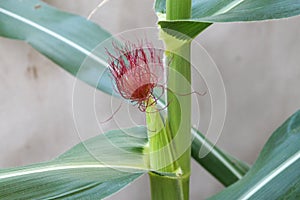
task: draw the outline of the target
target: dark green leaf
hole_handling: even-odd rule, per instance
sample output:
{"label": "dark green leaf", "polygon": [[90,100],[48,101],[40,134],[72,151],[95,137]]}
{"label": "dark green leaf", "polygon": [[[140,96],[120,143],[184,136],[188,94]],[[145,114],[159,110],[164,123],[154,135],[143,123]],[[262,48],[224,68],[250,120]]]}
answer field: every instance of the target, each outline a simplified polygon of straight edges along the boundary
{"label": "dark green leaf", "polygon": [[[244,162],[240,161],[233,157],[226,154],[216,147],[212,145],[209,141],[207,141],[201,133],[195,129],[192,129],[192,131],[194,138],[192,145],[192,157],[199,163],[209,172],[219,180],[223,185],[228,186],[234,183],[242,178],[246,174],[250,167]],[[210,152],[206,156],[202,157],[200,153],[201,148],[208,149],[203,152]]]}
{"label": "dark green leaf", "polygon": [[260,199],[300,199],[300,148],[300,110],[292,116],[280,127],[275,131],[264,147],[257,160],[248,173],[239,181],[210,199],[218,199],[222,200],[227,199],[232,199],[247,200],[251,199],[255,200]]}

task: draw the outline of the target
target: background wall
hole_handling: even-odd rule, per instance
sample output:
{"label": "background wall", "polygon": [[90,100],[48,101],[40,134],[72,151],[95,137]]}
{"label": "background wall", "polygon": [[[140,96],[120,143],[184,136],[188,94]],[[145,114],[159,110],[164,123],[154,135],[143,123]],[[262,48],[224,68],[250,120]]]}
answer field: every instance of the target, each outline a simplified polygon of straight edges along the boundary
{"label": "background wall", "polygon": [[[224,79],[228,101],[228,109],[225,127],[219,140],[218,145],[235,156],[250,163],[254,162],[267,139],[271,134],[283,121],[300,107],[300,94],[299,90],[300,80],[300,17],[277,21],[258,23],[245,23],[215,24],[207,30],[197,39],[207,50],[218,66]],[[0,38],[0,149],[0,167],[8,167],[28,164],[51,159],[68,149],[80,141],[75,129],[71,103],[74,78],[56,66],[23,42],[9,40]],[[155,26],[156,18],[152,10],[153,1],[145,0],[112,0],[93,17],[94,21],[113,33],[139,27]],[[191,199],[203,199],[219,191],[224,187],[199,166],[193,162],[191,186]],[[61,9],[85,16],[97,5],[98,1],[94,0],[87,1],[83,0],[48,0],[47,2]],[[150,199],[148,179],[146,175],[110,199]],[[111,98],[99,92],[96,94],[101,100],[100,111],[104,112]],[[82,84],[88,91],[93,89]],[[87,122],[86,130],[92,129]]]}

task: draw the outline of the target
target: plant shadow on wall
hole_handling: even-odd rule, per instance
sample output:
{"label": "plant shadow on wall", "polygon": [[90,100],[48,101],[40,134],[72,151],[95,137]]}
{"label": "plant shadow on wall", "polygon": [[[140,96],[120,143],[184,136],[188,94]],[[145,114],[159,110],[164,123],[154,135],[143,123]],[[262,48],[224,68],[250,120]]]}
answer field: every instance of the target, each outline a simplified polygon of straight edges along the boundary
{"label": "plant shadow on wall", "polygon": [[[12,39],[23,40],[72,75],[107,94],[113,95],[116,89],[119,95],[132,102],[146,115],[147,126],[142,126],[110,131],[84,141],[53,160],[22,167],[0,169],[0,199],[102,199],[118,191],[142,175],[149,173],[152,199],[189,199],[190,161],[192,157],[227,188],[209,199],[299,199],[300,189],[300,158],[300,111],[296,112],[277,129],[266,143],[255,163],[251,166],[216,147],[213,142],[208,141],[195,127],[191,127],[191,55],[191,44],[193,39],[212,24],[218,22],[243,22],[276,19],[300,15],[300,2],[293,0],[281,1],[277,0],[271,1],[210,1],[156,0],[154,7],[159,19],[160,36],[165,45],[164,60],[151,45],[125,44],[119,41],[112,42],[99,52],[92,52],[98,45],[111,38],[111,34],[99,26],[82,17],[58,10],[38,0],[14,1],[0,0],[0,35]],[[163,69],[168,74],[166,84],[161,87],[166,92],[165,104],[160,97],[154,95],[153,89],[158,86],[156,74],[153,70],[153,65]],[[82,70],[81,66],[87,57],[97,63]],[[118,55],[114,55],[111,49],[117,50]],[[112,84],[111,77],[113,77],[117,88]],[[203,158],[203,150],[207,155]],[[109,55],[111,59],[108,64]]]}

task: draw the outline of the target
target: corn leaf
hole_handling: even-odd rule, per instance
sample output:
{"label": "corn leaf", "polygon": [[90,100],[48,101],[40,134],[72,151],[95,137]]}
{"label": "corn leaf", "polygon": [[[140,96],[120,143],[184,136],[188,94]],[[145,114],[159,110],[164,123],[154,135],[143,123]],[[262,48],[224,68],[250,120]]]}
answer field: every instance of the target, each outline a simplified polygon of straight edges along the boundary
{"label": "corn leaf", "polygon": [[229,187],[214,197],[210,198],[212,200],[236,199],[240,200],[275,199],[300,199],[300,148],[300,110],[292,116],[280,127],[275,131],[264,147],[255,163],[248,173],[239,181]]}
{"label": "corn leaf", "polygon": [[166,0],[156,0],[155,5],[155,10],[159,18],[159,25],[174,36],[178,37],[176,33],[171,31],[171,30],[180,32],[192,38],[196,37],[200,33],[211,23],[220,22],[245,22],[266,20],[279,19],[300,15],[300,0],[192,0],[192,16],[190,19],[173,21],[168,21],[165,16],[166,12]]}
{"label": "corn leaf", "polygon": [[49,162],[34,164],[29,166],[6,169],[0,169],[0,199],[101,199],[114,193],[124,187],[147,171],[147,156],[143,152],[147,143],[146,134],[146,129],[142,127],[132,128],[133,129],[111,131],[92,138],[79,144],[57,158]]}

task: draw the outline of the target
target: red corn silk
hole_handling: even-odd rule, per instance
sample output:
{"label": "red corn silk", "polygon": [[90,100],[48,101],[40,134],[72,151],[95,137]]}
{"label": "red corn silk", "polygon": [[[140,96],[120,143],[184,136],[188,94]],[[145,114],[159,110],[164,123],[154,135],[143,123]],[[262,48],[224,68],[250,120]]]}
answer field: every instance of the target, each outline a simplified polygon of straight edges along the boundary
{"label": "red corn silk", "polygon": [[[147,42],[148,43],[140,42],[137,44],[126,42],[124,46],[113,44],[114,49],[116,56],[108,51],[107,52],[109,56],[109,68],[116,85],[116,89],[119,94],[124,98],[133,102],[137,104],[139,109],[144,113],[149,105],[150,106],[156,103],[156,99],[153,94],[153,89],[158,85],[159,77],[163,71],[163,63],[162,59],[163,55],[163,50],[155,49],[151,43]],[[153,101],[149,101],[152,97]]]}

